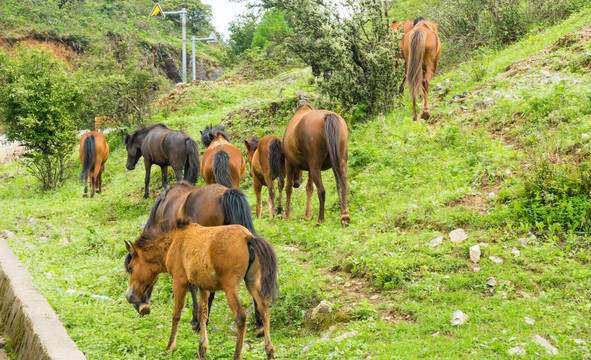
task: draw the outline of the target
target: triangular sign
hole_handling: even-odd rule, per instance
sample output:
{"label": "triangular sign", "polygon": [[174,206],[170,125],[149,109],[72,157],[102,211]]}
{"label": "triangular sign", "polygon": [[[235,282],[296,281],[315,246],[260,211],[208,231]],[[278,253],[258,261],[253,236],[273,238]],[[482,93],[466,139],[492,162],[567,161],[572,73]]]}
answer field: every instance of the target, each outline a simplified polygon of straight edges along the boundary
{"label": "triangular sign", "polygon": [[151,17],[164,18],[165,16],[165,15],[160,6],[159,3],[156,3],[150,15],[148,16]]}

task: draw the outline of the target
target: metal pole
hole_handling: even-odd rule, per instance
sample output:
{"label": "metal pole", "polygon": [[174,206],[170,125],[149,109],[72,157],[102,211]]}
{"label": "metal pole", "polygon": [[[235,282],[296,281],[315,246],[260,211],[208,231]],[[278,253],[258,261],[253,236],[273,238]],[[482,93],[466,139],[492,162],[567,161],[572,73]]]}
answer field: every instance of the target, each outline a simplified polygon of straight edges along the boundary
{"label": "metal pole", "polygon": [[196,79],[196,69],[195,48],[195,44],[196,38],[194,37],[191,38],[192,46],[192,80],[195,81]]}
{"label": "metal pole", "polygon": [[183,73],[182,75],[183,83],[187,83],[187,71],[186,66],[187,68],[186,59],[186,16],[187,12],[185,8],[182,8],[181,12],[182,28],[182,63]]}

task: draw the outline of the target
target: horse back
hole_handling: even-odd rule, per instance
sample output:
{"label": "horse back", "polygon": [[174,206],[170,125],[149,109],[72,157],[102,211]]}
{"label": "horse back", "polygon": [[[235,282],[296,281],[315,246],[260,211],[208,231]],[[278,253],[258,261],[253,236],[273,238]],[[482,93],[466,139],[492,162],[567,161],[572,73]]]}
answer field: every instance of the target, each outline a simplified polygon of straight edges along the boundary
{"label": "horse back", "polygon": [[92,162],[96,165],[103,165],[108,158],[109,154],[109,148],[105,138],[104,138],[103,134],[97,131],[89,131],[82,135],[80,142],[80,149],[79,147],[80,158],[83,159],[84,157],[84,142],[86,138],[92,136],[95,144],[95,158]]}
{"label": "horse back", "polygon": [[212,141],[201,157],[201,169],[202,175],[207,184],[215,183],[215,179],[213,173],[213,160],[216,153],[223,150],[229,155],[229,166],[231,173],[236,175],[234,180],[239,182],[244,176],[246,168],[246,164],[241,150],[226,140],[221,136],[219,136]]}
{"label": "horse back", "polygon": [[165,150],[164,142],[167,135],[173,131],[165,127],[161,127],[157,126],[159,127],[155,127],[148,132],[141,145],[141,151],[144,158],[152,163],[159,165],[170,165],[169,159]]}

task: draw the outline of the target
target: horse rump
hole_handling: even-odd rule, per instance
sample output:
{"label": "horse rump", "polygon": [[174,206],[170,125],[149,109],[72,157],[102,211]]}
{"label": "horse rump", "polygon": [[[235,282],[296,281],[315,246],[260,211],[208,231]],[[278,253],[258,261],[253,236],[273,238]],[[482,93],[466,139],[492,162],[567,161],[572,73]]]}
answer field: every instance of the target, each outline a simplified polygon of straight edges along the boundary
{"label": "horse rump", "polygon": [[274,178],[278,177],[283,178],[285,177],[285,158],[282,151],[282,143],[280,139],[272,139],[269,143],[269,149],[268,158],[271,174]]}
{"label": "horse rump", "polygon": [[250,264],[253,261],[255,256],[258,260],[260,265],[261,279],[260,283],[262,296],[268,299],[273,299],[278,289],[277,279],[278,263],[277,257],[273,246],[264,238],[257,236],[252,236],[247,243],[250,257],[249,270],[247,270],[247,275],[250,268]]}
{"label": "horse rump", "polygon": [[222,196],[222,208],[224,215],[224,225],[237,224],[241,225],[248,229],[255,237],[257,234],[252,220],[251,209],[245,194],[240,189],[228,189]]}
{"label": "horse rump", "polygon": [[90,135],[85,138],[83,145],[84,158],[82,166],[82,170],[80,174],[80,181],[83,182],[88,177],[88,173],[94,165],[96,154],[96,150],[95,137],[94,135]]}
{"label": "horse rump", "polygon": [[229,188],[233,188],[232,181],[232,176],[229,169],[230,156],[226,151],[220,150],[215,153],[213,157],[213,170],[215,182]]}
{"label": "horse rump", "polygon": [[199,150],[198,145],[192,138],[187,138],[185,141],[187,158],[186,161],[186,170],[184,175],[184,179],[193,185],[197,182],[200,170],[200,165]]}

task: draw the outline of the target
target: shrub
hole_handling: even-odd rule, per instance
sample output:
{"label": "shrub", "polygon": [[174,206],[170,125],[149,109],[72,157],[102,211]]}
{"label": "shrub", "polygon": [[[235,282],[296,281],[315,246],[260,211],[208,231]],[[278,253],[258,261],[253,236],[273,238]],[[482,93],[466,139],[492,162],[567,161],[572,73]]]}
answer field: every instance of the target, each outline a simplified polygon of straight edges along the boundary
{"label": "shrub", "polygon": [[269,9],[264,15],[260,23],[256,26],[251,45],[252,48],[262,48],[270,41],[279,37],[280,38],[291,32],[291,30],[285,21],[283,14],[278,9]]}
{"label": "shrub", "polygon": [[25,154],[27,168],[41,183],[44,190],[52,189],[65,180],[67,160],[76,142],[76,128],[75,119],[80,109],[81,93],[78,87],[62,64],[52,58],[51,53],[38,49],[31,49],[20,45],[12,56],[0,55],[0,121],[9,140],[21,142],[27,150]]}

